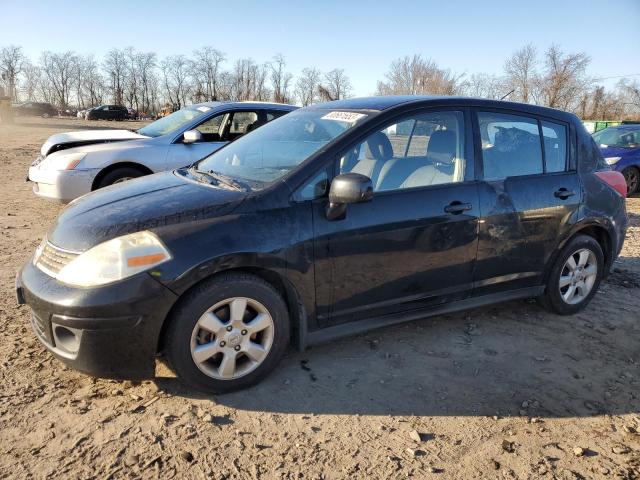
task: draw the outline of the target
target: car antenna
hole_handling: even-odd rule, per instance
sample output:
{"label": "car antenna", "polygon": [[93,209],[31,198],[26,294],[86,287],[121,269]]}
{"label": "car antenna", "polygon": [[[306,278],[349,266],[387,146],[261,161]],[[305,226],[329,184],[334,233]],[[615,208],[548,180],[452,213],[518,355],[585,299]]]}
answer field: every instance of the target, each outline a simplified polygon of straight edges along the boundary
{"label": "car antenna", "polygon": [[506,94],[500,98],[501,101],[505,99],[513,93],[514,93],[515,89],[513,89]]}

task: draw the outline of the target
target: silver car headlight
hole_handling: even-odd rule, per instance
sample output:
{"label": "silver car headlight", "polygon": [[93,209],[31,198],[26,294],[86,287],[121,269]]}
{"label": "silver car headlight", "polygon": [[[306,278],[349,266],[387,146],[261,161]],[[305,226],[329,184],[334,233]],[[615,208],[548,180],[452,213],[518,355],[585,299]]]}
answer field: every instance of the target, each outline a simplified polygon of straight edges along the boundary
{"label": "silver car headlight", "polygon": [[605,158],[605,162],[609,165],[613,165],[617,163],[621,158],[621,157],[617,156],[619,157],[607,157]]}
{"label": "silver car headlight", "polygon": [[74,259],[61,269],[56,278],[60,281],[73,286],[86,287],[93,287],[103,285],[127,278],[157,266],[171,259],[171,254],[158,237],[149,231],[142,231],[112,239],[91,248]]}
{"label": "silver car headlight", "polygon": [[55,153],[48,156],[40,163],[40,168],[43,169],[60,171],[61,170],[73,170],[84,159],[87,154],[81,152],[69,153],[61,152],[59,153]]}

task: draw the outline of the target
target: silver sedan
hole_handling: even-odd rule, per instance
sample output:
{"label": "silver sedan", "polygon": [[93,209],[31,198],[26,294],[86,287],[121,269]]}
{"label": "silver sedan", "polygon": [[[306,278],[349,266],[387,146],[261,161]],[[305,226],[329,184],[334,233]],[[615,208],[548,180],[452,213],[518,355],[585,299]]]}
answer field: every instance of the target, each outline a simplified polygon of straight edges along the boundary
{"label": "silver sedan", "polygon": [[148,174],[187,166],[212,153],[227,143],[298,107],[283,104],[255,102],[235,102],[231,103],[209,102],[185,107],[134,132],[129,130],[87,130],[53,135],[43,144],[40,154],[29,169],[28,179],[33,182],[33,191],[40,197],[65,203],[96,189]]}

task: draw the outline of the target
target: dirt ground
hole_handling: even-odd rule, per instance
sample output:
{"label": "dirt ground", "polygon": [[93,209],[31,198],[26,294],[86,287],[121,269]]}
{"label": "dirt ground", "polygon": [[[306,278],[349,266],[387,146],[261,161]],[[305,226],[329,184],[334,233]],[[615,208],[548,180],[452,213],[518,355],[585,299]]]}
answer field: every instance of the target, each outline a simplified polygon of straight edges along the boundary
{"label": "dirt ground", "polygon": [[640,274],[640,196],[628,200],[630,224],[625,247],[610,276],[585,312],[569,318],[546,313],[533,300],[514,302],[410,323],[331,343],[302,353],[291,351],[268,380],[249,390],[222,396],[204,396],[180,386],[165,367],[159,364],[157,381],[136,383],[94,379],[64,367],[39,344],[30,328],[28,308],[15,305],[13,276],[34,250],[61,207],[35,197],[25,179],[26,169],[49,134],[97,126],[133,128],[136,123],[90,122],[74,119],[20,119],[15,126],[0,126],[0,172],[2,176],[0,218],[0,478],[323,478],[570,479],[593,478],[640,479]]}

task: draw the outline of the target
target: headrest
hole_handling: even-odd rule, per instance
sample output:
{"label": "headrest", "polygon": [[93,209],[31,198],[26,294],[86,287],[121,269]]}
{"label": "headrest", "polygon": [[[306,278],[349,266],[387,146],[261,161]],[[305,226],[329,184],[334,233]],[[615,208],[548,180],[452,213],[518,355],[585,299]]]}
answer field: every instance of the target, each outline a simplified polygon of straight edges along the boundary
{"label": "headrest", "polygon": [[431,134],[427,148],[427,156],[430,160],[442,163],[451,164],[456,156],[456,135],[454,131],[448,130],[437,130]]}
{"label": "headrest", "polygon": [[376,132],[369,137],[366,141],[366,145],[368,152],[368,157],[378,160],[387,160],[393,157],[393,151],[392,146],[387,136],[381,132]]}

